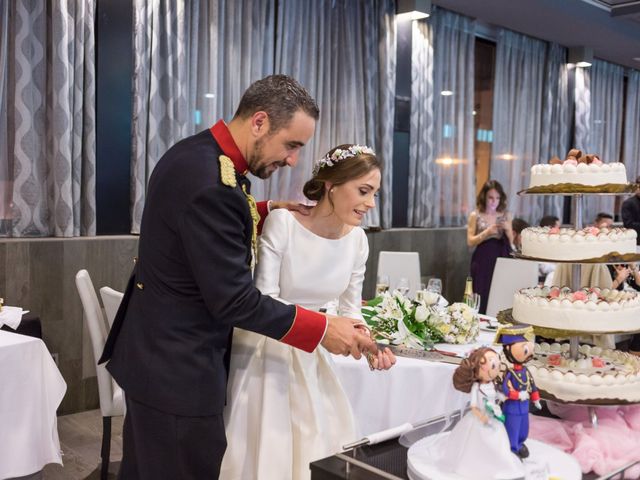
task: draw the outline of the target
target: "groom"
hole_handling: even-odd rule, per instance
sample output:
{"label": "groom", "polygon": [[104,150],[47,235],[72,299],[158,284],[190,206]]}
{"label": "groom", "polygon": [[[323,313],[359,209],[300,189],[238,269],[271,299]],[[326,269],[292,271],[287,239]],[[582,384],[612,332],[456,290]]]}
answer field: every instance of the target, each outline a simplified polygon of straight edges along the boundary
{"label": "groom", "polygon": [[286,305],[260,293],[252,284],[252,268],[255,263],[258,223],[267,212],[266,204],[256,204],[249,192],[248,171],[261,178],[268,178],[277,168],[296,165],[300,150],[313,134],[319,111],[314,99],[294,79],[283,75],[273,75],[252,84],[243,96],[230,124],[220,121],[211,128],[177,143],[159,160],[150,179],[141,227],[139,258],[109,336],[100,362],[110,360],[106,367],[125,391],[127,411],[124,426],[120,479],[192,479],[217,478],[226,443],[222,413],[225,403],[230,341],[234,326],[260,333],[310,352],[321,344],[331,352],[359,357],[363,351],[377,351],[374,343],[354,327],[354,320],[316,313],[294,305]]}

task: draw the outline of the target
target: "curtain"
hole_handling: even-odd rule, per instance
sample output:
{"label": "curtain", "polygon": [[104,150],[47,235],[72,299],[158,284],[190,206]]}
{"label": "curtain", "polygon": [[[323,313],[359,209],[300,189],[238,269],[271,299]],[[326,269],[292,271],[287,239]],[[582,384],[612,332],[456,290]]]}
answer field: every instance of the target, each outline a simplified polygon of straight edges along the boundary
{"label": "curtain", "polygon": [[623,154],[623,162],[625,163],[629,180],[634,181],[640,174],[640,71],[634,70],[628,71],[625,110]]}
{"label": "curtain", "polygon": [[[537,224],[543,213],[540,199],[533,196],[518,196],[517,192],[527,187],[531,167],[542,159],[548,152],[541,152],[543,113],[543,93],[545,86],[545,69],[540,67],[545,65],[547,46],[545,42],[502,29],[498,34],[496,54],[496,70],[494,84],[493,117],[493,127],[494,137],[490,170],[492,178],[498,180],[504,188],[508,198],[508,209],[516,216]],[[550,71],[549,75],[558,74]]]}
{"label": "curtain", "polygon": [[132,184],[132,233],[139,233],[148,179],[156,163],[169,147],[181,139],[209,127],[219,119],[230,120],[244,90],[253,82],[273,72],[275,0],[202,1],[196,0],[134,0],[134,40]]}
{"label": "curtain", "polygon": [[410,226],[439,227],[464,225],[468,214],[474,207],[474,125],[473,118],[474,96],[474,81],[475,23],[466,17],[438,8],[428,21],[414,22],[412,42],[412,87],[410,133],[410,170],[408,215]]}
{"label": "curtain", "polygon": [[314,135],[302,152],[296,169],[279,169],[269,180],[255,184],[254,192],[258,198],[303,200],[302,187],[311,176],[312,162],[334,146],[344,143],[358,143],[372,146],[384,165],[380,204],[368,213],[363,226],[391,226],[391,200],[394,102],[395,96],[395,11],[393,0],[280,0],[278,4],[275,68],[276,72],[291,75],[307,88],[320,107],[320,118]]}
{"label": "curtain", "polygon": [[[620,161],[621,151],[622,117],[623,99],[624,71],[623,67],[596,59],[590,69],[576,68],[576,114],[575,147],[586,153],[597,154],[604,163],[616,162]],[[615,196],[585,196],[583,204],[583,223],[592,223],[599,212],[614,214]]]}
{"label": "curtain", "polygon": [[[553,156],[563,157],[570,150],[569,135],[571,122],[572,98],[569,94],[568,73],[569,73],[566,61],[567,49],[557,44],[549,44],[547,50],[543,94],[540,155],[537,163],[548,163]],[[561,219],[563,215],[563,197],[558,195],[532,197],[533,212],[530,216],[529,220],[537,225],[542,216],[553,215]],[[523,187],[528,187],[529,176],[526,177],[526,183]]]}
{"label": "curtain", "polygon": [[56,236],[65,237],[95,234],[95,93],[94,46],[95,0],[72,0],[53,4],[45,0],[20,0],[13,2],[0,2],[0,122],[0,181],[2,186],[0,235],[22,237]]}

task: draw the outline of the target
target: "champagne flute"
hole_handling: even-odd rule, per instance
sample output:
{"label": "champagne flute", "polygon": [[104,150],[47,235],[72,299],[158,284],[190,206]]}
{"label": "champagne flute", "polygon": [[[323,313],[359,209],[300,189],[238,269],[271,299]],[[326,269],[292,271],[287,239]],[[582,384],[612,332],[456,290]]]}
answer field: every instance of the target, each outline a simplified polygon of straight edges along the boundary
{"label": "champagne flute", "polygon": [[376,297],[378,297],[389,290],[389,276],[385,274],[380,274],[382,275],[378,275],[378,277],[376,285]]}
{"label": "champagne flute", "polygon": [[404,296],[406,297],[410,289],[408,279],[405,277],[401,277],[398,282],[396,289]]}
{"label": "champagne flute", "polygon": [[437,278],[430,278],[428,282],[427,287],[427,291],[433,292],[438,294],[439,295],[441,294],[442,290],[442,283],[441,279]]}

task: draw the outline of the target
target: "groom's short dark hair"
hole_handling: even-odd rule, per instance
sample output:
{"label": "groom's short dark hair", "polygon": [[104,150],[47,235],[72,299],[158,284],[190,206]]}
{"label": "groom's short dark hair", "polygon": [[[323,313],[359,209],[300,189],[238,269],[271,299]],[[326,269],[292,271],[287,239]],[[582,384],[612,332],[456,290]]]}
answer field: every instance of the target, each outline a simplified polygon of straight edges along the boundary
{"label": "groom's short dark hair", "polygon": [[269,76],[255,82],[244,92],[234,116],[234,118],[246,119],[258,111],[263,111],[268,113],[271,133],[287,126],[295,113],[301,110],[315,120],[319,119],[319,109],[315,101],[304,87],[291,77],[279,74]]}

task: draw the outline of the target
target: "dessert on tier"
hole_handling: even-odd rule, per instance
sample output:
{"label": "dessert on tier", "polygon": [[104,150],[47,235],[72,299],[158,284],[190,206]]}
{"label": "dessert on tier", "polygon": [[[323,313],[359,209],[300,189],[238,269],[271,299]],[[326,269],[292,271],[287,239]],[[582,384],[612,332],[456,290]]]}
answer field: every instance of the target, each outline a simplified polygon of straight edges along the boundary
{"label": "dessert on tier", "polygon": [[543,342],[535,346],[535,356],[527,366],[534,376],[539,389],[562,401],[600,404],[640,402],[640,358],[620,351],[582,345],[579,348],[579,356],[575,360],[570,358],[568,343],[561,344],[557,343],[549,344]]}
{"label": "dessert on tier", "polygon": [[635,291],[619,291],[614,289],[586,288],[575,291],[567,287],[534,287],[521,289],[515,293],[512,314],[513,318],[518,322],[540,327],[553,328],[579,332],[600,333],[640,331],[640,294]]}
{"label": "dessert on tier", "polygon": [[522,254],[529,257],[563,261],[595,259],[610,255],[616,255],[635,254],[637,233],[634,229],[616,228],[607,228],[589,227],[578,230],[571,228],[530,227],[522,230]]}
{"label": "dessert on tier", "polygon": [[609,163],[603,163],[597,155],[583,154],[580,150],[571,149],[564,161],[554,156],[548,164],[541,164],[535,165],[531,168],[530,183],[530,188],[544,186],[567,184],[579,185],[593,187],[611,184],[627,184],[626,170],[624,164],[619,162]]}

